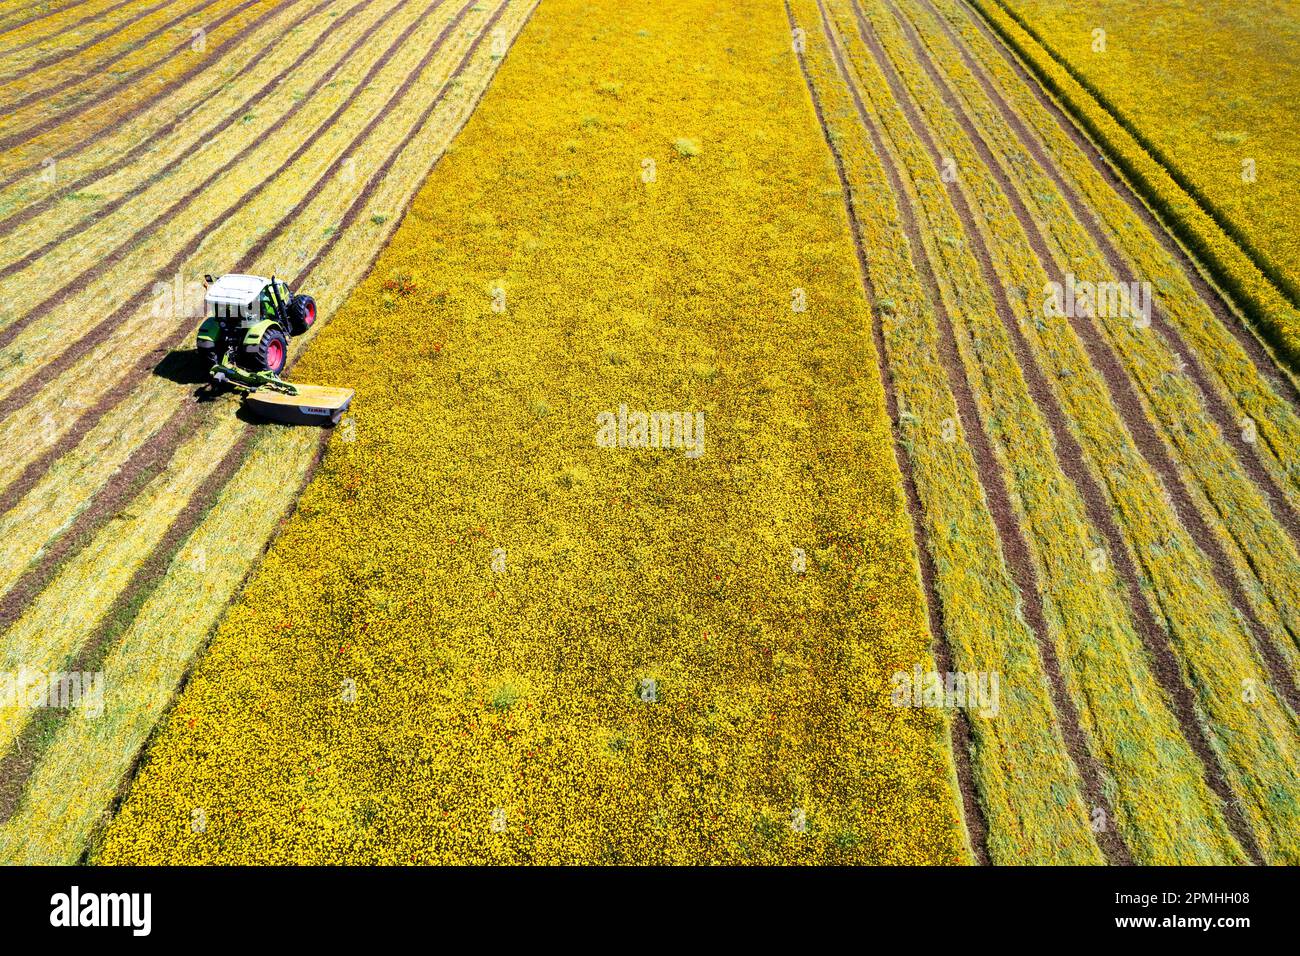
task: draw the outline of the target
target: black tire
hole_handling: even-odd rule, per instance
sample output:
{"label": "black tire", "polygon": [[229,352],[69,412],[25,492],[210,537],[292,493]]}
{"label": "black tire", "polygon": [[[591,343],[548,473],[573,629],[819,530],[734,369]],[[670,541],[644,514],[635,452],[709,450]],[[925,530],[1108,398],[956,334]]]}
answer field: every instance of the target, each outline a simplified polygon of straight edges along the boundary
{"label": "black tire", "polygon": [[284,332],[277,326],[272,326],[265,330],[259,342],[251,346],[244,346],[242,354],[242,364],[248,371],[257,372],[268,370],[278,374],[283,370],[287,360],[288,342]]}
{"label": "black tire", "polygon": [[295,336],[303,335],[313,325],[316,318],[316,305],[313,298],[307,295],[295,295],[288,304],[286,309],[291,333]]}
{"label": "black tire", "polygon": [[214,343],[202,342],[197,342],[197,349],[205,366],[211,366],[216,364],[224,357],[227,347],[223,336],[219,336]]}

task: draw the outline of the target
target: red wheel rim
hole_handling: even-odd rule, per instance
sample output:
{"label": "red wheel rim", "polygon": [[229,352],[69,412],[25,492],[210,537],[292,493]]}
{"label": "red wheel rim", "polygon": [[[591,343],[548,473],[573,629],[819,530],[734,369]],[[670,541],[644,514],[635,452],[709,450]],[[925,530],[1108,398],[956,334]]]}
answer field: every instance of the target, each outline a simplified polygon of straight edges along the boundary
{"label": "red wheel rim", "polygon": [[305,323],[309,328],[314,322],[316,314],[316,310],[314,304],[309,304],[306,309]]}
{"label": "red wheel rim", "polygon": [[269,369],[277,372],[281,369],[284,359],[284,348],[282,342],[275,340],[269,343],[267,350],[267,364]]}

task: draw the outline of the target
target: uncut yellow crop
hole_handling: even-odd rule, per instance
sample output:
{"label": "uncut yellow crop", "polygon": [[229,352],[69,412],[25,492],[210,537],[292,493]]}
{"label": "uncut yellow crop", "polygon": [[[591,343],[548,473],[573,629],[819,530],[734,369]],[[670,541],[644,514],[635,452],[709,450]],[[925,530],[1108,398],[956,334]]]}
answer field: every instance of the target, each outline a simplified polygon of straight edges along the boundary
{"label": "uncut yellow crop", "polygon": [[[294,372],[296,377],[354,384],[355,422],[334,436],[320,471],[178,701],[96,856],[101,862],[226,861],[960,862],[966,860],[943,722],[930,712],[889,706],[889,675],[931,661],[913,548],[836,177],[806,101],[779,3],[729,8],[683,0],[652,5],[546,0],[517,44],[476,116],[432,177],[374,270]],[[595,447],[596,415],[625,403],[634,409],[704,412],[705,454]]]}

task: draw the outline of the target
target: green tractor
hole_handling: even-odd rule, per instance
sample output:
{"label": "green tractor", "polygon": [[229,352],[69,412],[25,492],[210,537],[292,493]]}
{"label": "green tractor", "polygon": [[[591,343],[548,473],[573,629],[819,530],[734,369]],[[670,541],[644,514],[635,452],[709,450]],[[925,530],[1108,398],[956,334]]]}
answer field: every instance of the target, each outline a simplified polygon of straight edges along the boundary
{"label": "green tractor", "polygon": [[217,279],[205,275],[205,318],[197,333],[196,346],[208,365],[211,377],[218,385],[229,386],[243,394],[245,406],[260,417],[291,424],[336,424],[352,402],[353,389],[288,383],[279,377],[287,362],[289,337],[305,334],[316,321],[316,304],[310,295],[293,295],[284,281],[243,274],[226,274]]}
{"label": "green tractor", "polygon": [[305,334],[316,319],[316,305],[311,296],[293,294],[282,280],[242,274],[227,274],[215,280],[206,275],[205,318],[197,333],[197,348],[211,367],[232,366],[254,374],[266,372],[278,377],[287,362],[289,337]]}

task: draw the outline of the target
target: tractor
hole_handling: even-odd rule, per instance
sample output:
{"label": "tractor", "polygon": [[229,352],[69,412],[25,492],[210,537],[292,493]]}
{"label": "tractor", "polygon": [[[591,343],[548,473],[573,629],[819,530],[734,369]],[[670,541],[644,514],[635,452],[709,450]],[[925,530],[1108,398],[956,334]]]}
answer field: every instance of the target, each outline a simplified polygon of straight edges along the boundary
{"label": "tractor", "polygon": [[206,275],[205,318],[197,333],[197,347],[212,368],[232,365],[251,373],[269,372],[276,377],[281,373],[287,360],[289,337],[305,334],[316,319],[316,304],[310,295],[293,295],[282,280],[242,274],[226,274],[215,280]]}
{"label": "tractor", "polygon": [[279,378],[287,362],[289,337],[305,334],[316,321],[316,304],[310,295],[293,295],[284,281],[243,274],[226,274],[217,279],[205,275],[205,317],[197,333],[196,343],[215,383],[233,388],[243,394],[246,408],[262,417],[289,424],[336,424],[351,403],[353,389],[290,383]]}

